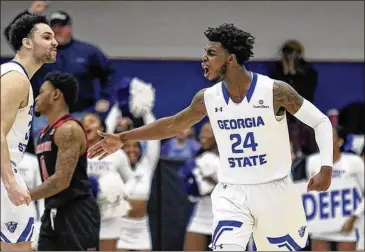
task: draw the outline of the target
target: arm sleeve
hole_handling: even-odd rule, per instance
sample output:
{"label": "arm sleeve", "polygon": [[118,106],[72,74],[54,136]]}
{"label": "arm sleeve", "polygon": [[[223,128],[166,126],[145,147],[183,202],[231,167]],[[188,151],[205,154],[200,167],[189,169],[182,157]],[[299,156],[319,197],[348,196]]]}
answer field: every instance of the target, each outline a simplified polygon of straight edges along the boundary
{"label": "arm sleeve", "polygon": [[301,108],[293,115],[302,122],[314,129],[315,134],[315,138],[320,152],[321,160],[321,166],[328,166],[333,167],[333,136],[332,125],[328,117],[324,114],[317,108],[311,103],[305,99],[304,100]]}

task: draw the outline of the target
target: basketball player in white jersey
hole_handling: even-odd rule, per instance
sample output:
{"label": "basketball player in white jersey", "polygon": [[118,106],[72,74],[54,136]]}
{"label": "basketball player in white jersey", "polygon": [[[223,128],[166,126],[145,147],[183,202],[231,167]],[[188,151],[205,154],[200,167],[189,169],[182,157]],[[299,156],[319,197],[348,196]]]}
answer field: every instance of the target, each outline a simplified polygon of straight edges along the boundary
{"label": "basketball player in white jersey", "polygon": [[333,155],[332,127],[328,118],[313,105],[302,97],[290,86],[283,82],[274,80],[269,77],[247,71],[244,64],[253,54],[254,37],[230,24],[224,24],[216,28],[210,28],[204,33],[209,40],[202,58],[205,78],[216,84],[197,93],[189,107],[173,116],[162,118],[146,126],[118,134],[100,134],[105,138],[89,149],[89,156],[103,158],[120,148],[125,142],[133,141],[169,138],[174,136],[208,116],[218,145],[221,163],[218,172],[218,183],[212,194],[213,228],[212,246],[214,250],[237,251],[244,251],[252,232],[258,250],[299,250],[306,245],[307,239],[306,218],[300,194],[296,190],[290,177],[291,163],[290,146],[287,123],[285,115],[287,111],[314,129],[321,156],[320,172],[311,179],[308,185],[308,190],[327,190],[331,182]]}
{"label": "basketball player in white jersey", "polygon": [[[364,190],[364,163],[358,155],[350,153],[342,153],[340,148],[344,143],[345,135],[344,130],[338,126],[333,129],[334,149],[334,154],[332,180],[335,181],[339,181],[353,177],[363,193]],[[351,232],[347,232],[337,231],[339,232],[315,233],[311,233],[312,243],[311,249],[314,251],[327,251],[331,250],[331,242],[336,242],[337,251],[354,251],[356,248],[356,235],[355,230],[351,230]],[[307,174],[307,178],[310,178],[319,172],[319,166],[321,162],[320,154],[316,153],[311,155],[307,159],[306,168]],[[343,184],[343,189],[349,188],[345,181]]]}
{"label": "basketball player in white jersey", "polygon": [[34,219],[30,205],[31,199],[29,193],[23,180],[16,167],[22,158],[28,142],[33,113],[33,94],[30,80],[34,74],[43,64],[56,62],[56,52],[57,43],[54,38],[54,34],[49,25],[46,17],[38,15],[24,15],[13,24],[10,29],[10,44],[16,53],[14,59],[6,63],[1,65],[1,250],[10,251],[20,251],[31,250],[31,242]]}
{"label": "basketball player in white jersey", "polygon": [[[92,159],[88,159],[88,169],[87,167],[88,176],[93,176],[98,179],[107,173],[112,173],[119,174],[123,181],[125,183],[134,176],[133,174],[129,160],[124,151],[120,149],[103,160]],[[115,251],[120,234],[121,222],[121,217],[116,217],[102,216],[100,231],[100,251]],[[104,132],[106,131],[106,126],[97,114],[88,113],[83,117],[81,121],[85,129],[86,134],[89,146],[91,146],[102,139],[97,133],[97,129]]]}
{"label": "basketball player in white jersey", "polygon": [[[41,177],[38,160],[36,155],[26,152],[25,152],[23,157],[17,166],[17,170],[21,175],[28,189],[34,188],[42,184]],[[41,218],[44,212],[45,207],[44,203],[44,199],[39,199],[41,200],[31,202],[30,205],[32,205],[32,216],[35,216],[33,234],[34,241],[32,244],[32,249],[37,251],[38,239],[40,230],[41,222]]]}

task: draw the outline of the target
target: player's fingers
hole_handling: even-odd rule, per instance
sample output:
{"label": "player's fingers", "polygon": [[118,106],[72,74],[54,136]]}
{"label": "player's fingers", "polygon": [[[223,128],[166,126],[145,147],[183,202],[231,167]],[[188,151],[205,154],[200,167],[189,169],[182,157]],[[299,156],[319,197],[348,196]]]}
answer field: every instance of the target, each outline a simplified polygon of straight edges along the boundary
{"label": "player's fingers", "polygon": [[26,204],[29,205],[31,202],[32,201],[30,196],[27,196],[25,199]]}
{"label": "player's fingers", "polygon": [[100,152],[104,151],[103,150],[102,146],[100,145],[92,149],[89,149],[88,153],[88,157],[91,158],[93,158],[99,154],[101,154]]}
{"label": "player's fingers", "polygon": [[103,159],[109,155],[111,154],[106,152],[103,154],[102,154],[101,158],[100,156],[98,160],[102,160]]}
{"label": "player's fingers", "polygon": [[110,147],[107,143],[104,142],[102,145],[103,150],[109,153],[113,153],[112,149]]}
{"label": "player's fingers", "polygon": [[307,192],[311,191],[313,183],[313,180],[312,177],[308,183],[307,188]]}
{"label": "player's fingers", "polygon": [[97,132],[99,136],[103,137],[104,138],[109,136],[111,134],[105,133],[103,132],[98,130]]}
{"label": "player's fingers", "polygon": [[98,157],[99,156],[103,154],[104,152],[105,151],[101,148],[97,150],[97,151],[92,154],[90,158]]}

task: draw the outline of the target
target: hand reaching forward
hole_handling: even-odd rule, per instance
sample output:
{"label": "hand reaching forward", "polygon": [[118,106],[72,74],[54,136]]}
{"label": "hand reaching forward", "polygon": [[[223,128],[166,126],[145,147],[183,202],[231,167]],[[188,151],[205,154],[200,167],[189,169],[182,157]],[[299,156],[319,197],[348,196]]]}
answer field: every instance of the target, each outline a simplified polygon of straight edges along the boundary
{"label": "hand reaching forward", "polygon": [[120,139],[119,135],[117,134],[109,134],[99,131],[97,132],[103,139],[88,149],[88,156],[89,158],[93,158],[99,156],[101,156],[97,159],[101,160],[120,149],[124,144]]}

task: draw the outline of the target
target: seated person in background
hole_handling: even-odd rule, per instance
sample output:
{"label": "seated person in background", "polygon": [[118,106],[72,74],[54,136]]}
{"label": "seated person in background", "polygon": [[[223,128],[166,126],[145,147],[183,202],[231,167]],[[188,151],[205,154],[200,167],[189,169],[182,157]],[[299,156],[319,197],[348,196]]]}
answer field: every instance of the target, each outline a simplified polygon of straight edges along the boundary
{"label": "seated person in background", "polygon": [[217,182],[217,171],[220,164],[217,144],[214,137],[212,128],[209,121],[202,126],[199,137],[202,148],[196,156],[186,162],[180,171],[184,184],[184,188],[190,199],[192,197],[197,201],[188,226],[186,232],[184,248],[185,251],[208,251],[208,246],[211,242],[212,227],[213,223],[212,204],[210,196]]}
{"label": "seated person in background", "polygon": [[[118,187],[122,187],[127,181],[133,177],[133,173],[128,158],[123,150],[120,150],[102,160],[94,159],[88,159],[88,169],[87,167],[88,176],[94,178],[99,182],[100,178],[108,173],[111,174],[119,175],[123,183]],[[121,216],[105,216],[102,212],[100,232],[100,251],[115,251],[118,239],[119,239],[121,222]],[[106,127],[104,123],[97,114],[87,113],[82,119],[82,123],[85,130],[89,147],[101,140],[101,138],[97,132],[99,130],[105,133]],[[104,207],[108,207],[106,204],[102,205],[102,202],[98,201],[101,213]],[[116,188],[117,191],[122,188]],[[117,184],[113,186],[119,186]]]}
{"label": "seated person in background", "polygon": [[[39,166],[38,161],[36,155],[25,152],[22,160],[18,163],[17,169],[23,178],[26,184],[28,189],[34,188],[42,184]],[[44,204],[44,199],[40,199],[30,203],[33,207],[34,212],[33,212],[32,216],[36,216],[37,218],[34,223],[33,238],[34,242],[32,244],[32,249],[37,251],[38,244],[38,240],[40,229],[41,224],[40,220],[44,212],[45,207]]]}
{"label": "seated person in background", "polygon": [[192,129],[191,128],[185,130],[175,137],[166,141],[162,146],[161,149],[161,157],[174,158],[190,158],[194,156],[200,148],[200,146],[199,142],[194,139],[190,137]]}
{"label": "seated person in background", "polygon": [[[120,235],[117,247],[119,251],[136,250],[142,250],[144,251],[152,249],[152,244],[147,211],[147,204],[150,194],[150,190],[155,169],[159,160],[160,148],[160,140],[153,140],[149,141],[146,141],[146,149],[143,155],[140,142],[126,142],[123,148],[129,159],[134,176],[126,185],[128,193],[127,197],[132,209],[129,212],[127,217],[123,217],[120,226]],[[143,118],[145,124],[149,124],[156,120],[152,112],[146,112]]]}
{"label": "seated person in background", "polygon": [[[333,166],[332,177],[333,181],[338,180],[355,177],[358,184],[362,191],[364,191],[364,163],[359,156],[349,153],[341,153],[341,147],[343,144],[345,135],[341,127],[338,126],[333,128]],[[339,251],[354,251],[356,247],[356,236],[355,231],[345,232],[339,231],[341,232],[321,233],[312,233],[311,237],[312,239],[312,251],[330,251],[331,249],[330,242],[336,242],[338,252]],[[307,176],[308,180],[316,174],[318,173],[320,165],[320,155],[317,153],[309,156],[307,160]],[[343,186],[348,187],[345,183]]]}

